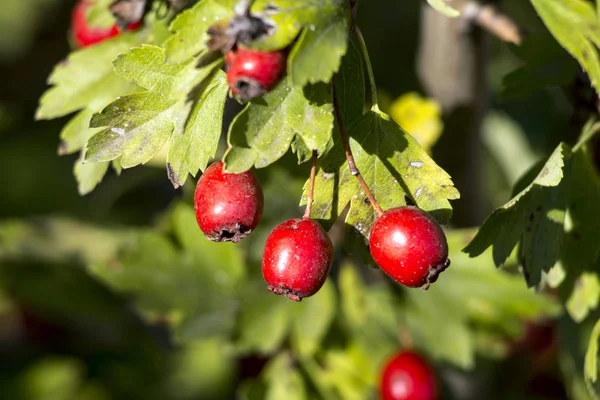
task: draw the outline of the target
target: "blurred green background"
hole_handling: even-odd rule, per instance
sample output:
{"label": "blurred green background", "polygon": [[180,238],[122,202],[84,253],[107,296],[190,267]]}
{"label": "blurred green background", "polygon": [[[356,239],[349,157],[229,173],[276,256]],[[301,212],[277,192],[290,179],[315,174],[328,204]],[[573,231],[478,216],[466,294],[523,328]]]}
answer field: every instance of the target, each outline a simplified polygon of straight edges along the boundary
{"label": "blurred green background", "polygon": [[[579,331],[566,318],[559,323],[532,323],[526,331],[524,321],[558,315],[553,302],[529,293],[519,277],[495,271],[489,255],[473,261],[458,253],[487,214],[510,198],[511,188],[520,175],[562,140],[573,144],[584,121],[574,118],[569,94],[560,88],[539,90],[518,98],[501,100],[502,78],[522,64],[509,46],[483,34],[465,45],[466,32],[458,32],[454,41],[441,24],[422,24],[423,1],[371,0],[360,5],[358,22],[366,39],[385,109],[406,92],[430,95],[422,77],[430,66],[439,83],[462,82],[457,76],[467,77],[463,85],[483,95],[450,109],[442,98],[445,130],[432,152],[434,159],[452,175],[464,199],[457,201],[450,236],[453,266],[442,278],[452,289],[431,290],[430,305],[421,294],[402,293],[373,270],[338,254],[330,282],[319,295],[296,306],[266,292],[259,271],[262,244],[271,228],[283,220],[300,215],[298,203],[308,166],[298,166],[292,156],[257,174],[264,188],[267,206],[261,227],[239,247],[207,243],[196,228],[191,207],[193,182],[175,191],[160,164],[108,174],[93,193],[80,197],[72,172],[77,155],[58,157],[58,135],[66,119],[34,122],[34,113],[52,67],[69,53],[68,31],[73,0],[3,0],[0,16],[0,295],[0,398],[15,400],[162,399],[307,398],[376,399],[377,372],[383,358],[400,345],[403,328],[412,331],[416,345],[435,361],[447,399],[542,399],[587,398],[577,367],[583,347],[560,360],[555,330],[563,332],[559,339],[580,348]],[[545,31],[528,1],[504,0],[503,9],[530,32]],[[445,54],[456,54],[464,66],[457,71]],[[407,304],[420,304],[424,309],[403,313]],[[478,302],[471,304],[465,294],[473,291]],[[449,298],[448,309],[432,311]],[[484,290],[490,286],[496,289],[487,299]],[[439,329],[448,331],[436,338]]]}

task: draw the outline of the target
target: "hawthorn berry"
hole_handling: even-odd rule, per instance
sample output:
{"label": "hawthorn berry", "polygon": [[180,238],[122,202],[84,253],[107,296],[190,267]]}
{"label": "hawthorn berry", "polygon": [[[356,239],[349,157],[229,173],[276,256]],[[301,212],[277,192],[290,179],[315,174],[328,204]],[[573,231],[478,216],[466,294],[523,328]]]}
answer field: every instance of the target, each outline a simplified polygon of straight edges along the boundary
{"label": "hawthorn berry", "polygon": [[399,283],[409,287],[420,287],[426,290],[429,285],[437,280],[438,275],[449,266],[448,247],[445,235],[438,223],[427,213],[414,206],[406,206],[390,209],[377,218],[372,227],[369,240],[370,252],[377,265],[393,279]]}
{"label": "hawthorn berry", "polygon": [[393,356],[386,364],[381,375],[380,386],[381,400],[434,400],[437,396],[437,387],[434,373],[429,365],[419,354],[409,351],[404,351]]}
{"label": "hawthorn berry", "polygon": [[[85,0],[80,0],[73,10],[71,22],[71,35],[77,48],[82,48],[101,42],[105,40],[119,35],[120,31],[116,23],[108,28],[94,27],[90,26],[87,17],[87,10],[95,3]],[[141,26],[141,22],[137,22],[129,25],[127,29],[131,31],[137,29]]]}
{"label": "hawthorn berry", "polygon": [[254,98],[259,97],[267,93],[273,89],[285,74],[287,57],[286,52],[282,51],[265,52],[238,47],[238,48],[228,51],[225,56],[227,67],[227,78],[230,89],[234,95],[243,101],[248,101]]}
{"label": "hawthorn berry", "polygon": [[318,222],[307,218],[299,218],[286,221],[275,227],[268,237],[265,246],[262,263],[262,274],[268,286],[268,290],[276,294],[283,295],[294,301],[299,301],[303,298],[311,296],[318,292],[323,285],[330,270],[333,258],[333,246],[329,237]]}
{"label": "hawthorn berry", "polygon": [[217,161],[208,167],[199,179],[196,187],[194,199],[197,223],[209,240],[218,242],[225,241],[238,242],[256,228],[262,215],[264,204],[264,199],[262,189],[253,172],[251,170],[238,174],[223,172],[223,162]]}

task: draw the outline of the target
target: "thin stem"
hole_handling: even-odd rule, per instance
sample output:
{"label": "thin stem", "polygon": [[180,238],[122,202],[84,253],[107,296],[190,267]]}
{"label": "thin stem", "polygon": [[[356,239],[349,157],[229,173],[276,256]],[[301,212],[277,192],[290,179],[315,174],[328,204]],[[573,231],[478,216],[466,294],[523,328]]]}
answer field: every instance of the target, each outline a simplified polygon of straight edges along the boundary
{"label": "thin stem", "polygon": [[482,5],[474,1],[470,1],[462,7],[463,18],[468,21],[472,21],[481,27],[505,42],[509,42],[519,46],[523,40],[522,29],[508,16],[498,11],[498,9],[491,4]]}
{"label": "thin stem", "polygon": [[309,184],[307,204],[304,214],[303,219],[309,219],[312,211],[313,199],[314,195],[315,177],[316,177],[317,151],[313,150],[311,161],[311,167]]}
{"label": "thin stem", "polygon": [[383,211],[375,199],[370,189],[364,180],[360,172],[356,166],[349,142],[349,138],[344,124],[338,97],[337,95],[335,82],[333,85],[333,100],[335,113],[344,147],[347,161],[351,174],[356,177],[363,190],[367,196],[370,203],[374,209],[378,216],[380,216],[384,213]]}
{"label": "thin stem", "polygon": [[359,27],[355,25],[354,32],[360,45],[360,49],[362,53],[364,58],[368,76],[371,93],[371,99],[372,105],[378,107],[378,99],[376,85],[373,71],[368,52],[367,47],[362,34]]}

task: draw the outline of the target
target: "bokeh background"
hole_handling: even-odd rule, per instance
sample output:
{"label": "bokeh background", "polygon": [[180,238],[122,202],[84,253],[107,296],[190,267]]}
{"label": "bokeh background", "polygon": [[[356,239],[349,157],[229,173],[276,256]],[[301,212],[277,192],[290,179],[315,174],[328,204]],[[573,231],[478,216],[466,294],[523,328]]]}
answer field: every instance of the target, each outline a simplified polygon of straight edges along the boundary
{"label": "bokeh background", "polygon": [[[111,170],[94,192],[80,197],[72,172],[77,155],[58,157],[58,135],[67,120],[34,121],[34,114],[52,67],[70,52],[68,33],[73,0],[3,0],[0,11],[0,316],[0,398],[13,400],[178,399],[233,399],[237,391],[242,398],[264,398],[269,392],[248,380],[260,375],[265,383],[280,365],[291,366],[295,355],[282,352],[289,340],[282,320],[289,309],[271,306],[279,298],[257,295],[261,282],[256,271],[266,234],[278,222],[301,214],[298,202],[308,170],[289,156],[267,171],[257,171],[268,202],[262,228],[239,249],[210,247],[196,232],[190,206],[194,183],[174,191],[159,160],[124,172],[119,176]],[[510,198],[512,186],[522,173],[562,141],[574,143],[586,116],[573,117],[572,87],[537,90],[520,97],[501,98],[503,77],[523,64],[512,47],[473,28],[449,28],[441,17],[432,21],[424,1],[371,0],[360,5],[358,21],[367,42],[384,109],[409,131],[423,129],[424,137],[442,135],[432,149],[433,158],[451,174],[463,198],[455,203],[452,229],[463,228],[455,238],[456,252],[488,214]],[[476,363],[465,369],[444,361],[437,364],[446,399],[542,399],[587,398],[573,361],[570,382],[561,377],[568,368],[558,362],[555,329],[578,333],[563,321],[516,325],[511,346],[502,343],[499,359],[477,358]],[[364,379],[342,372],[331,381],[341,381],[332,398],[376,398],[374,369],[365,368]],[[331,338],[331,331],[321,348],[336,348],[338,358],[327,358],[329,369],[300,368],[300,376],[311,383],[341,371],[353,353]],[[544,32],[543,26],[528,1],[504,0],[502,9],[530,32]],[[202,308],[202,318],[173,330],[181,317]],[[531,317],[556,315],[545,302],[531,309]],[[279,391],[294,398],[294,377],[289,379]],[[317,306],[305,316],[304,322],[325,311]],[[362,278],[367,284],[380,281],[367,271]],[[338,264],[333,275],[348,276]],[[466,266],[476,268],[480,262],[464,260]],[[482,268],[494,269],[488,256]],[[517,322],[523,322],[529,312],[521,312]],[[320,392],[309,383],[307,393]],[[285,399],[270,391],[269,398]],[[124,251],[122,244],[136,242]],[[130,274],[120,274],[126,264]],[[225,270],[221,276],[209,271]]]}

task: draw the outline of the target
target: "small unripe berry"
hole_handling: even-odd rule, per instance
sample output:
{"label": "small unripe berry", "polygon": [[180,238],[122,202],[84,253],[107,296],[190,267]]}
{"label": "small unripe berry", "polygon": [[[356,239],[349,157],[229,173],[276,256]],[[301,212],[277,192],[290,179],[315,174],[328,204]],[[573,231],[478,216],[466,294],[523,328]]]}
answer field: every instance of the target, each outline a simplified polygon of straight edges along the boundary
{"label": "small unripe berry", "polygon": [[333,261],[333,246],[329,237],[318,222],[310,219],[298,219],[286,220],[272,230],[266,241],[262,264],[262,273],[270,291],[277,294],[286,296],[295,301],[299,301],[303,298],[308,297],[318,292],[325,282]]}
{"label": "small unripe berry", "polygon": [[[73,10],[71,24],[71,33],[74,43],[77,48],[81,48],[89,46],[119,35],[120,31],[116,24],[115,24],[107,28],[95,27],[90,26],[87,20],[87,10],[95,3],[85,0],[80,0]],[[129,25],[127,30],[131,31],[137,29],[141,26],[141,22],[137,22]]]}
{"label": "small unripe berry", "polygon": [[381,400],[435,400],[437,397],[437,387],[434,374],[431,368],[425,360],[419,355],[413,352],[406,351],[397,354],[390,359],[385,366],[382,374],[380,384]]}
{"label": "small unripe berry", "polygon": [[248,101],[254,98],[262,96],[272,90],[285,74],[287,58],[285,51],[264,52],[239,47],[226,53],[225,58],[227,66],[227,78],[230,89],[234,95],[243,101]]}
{"label": "small unripe berry", "polygon": [[256,228],[261,218],[264,205],[263,193],[259,183],[254,174],[251,170],[238,174],[223,172],[223,162],[217,161],[207,168],[198,181],[194,199],[197,223],[209,240],[220,242],[225,241],[238,242]]}
{"label": "small unripe berry", "polygon": [[429,285],[437,280],[439,274],[449,266],[447,241],[444,233],[440,226],[430,215],[416,207],[410,206],[390,209],[376,219],[371,230],[369,242],[371,255],[379,267],[398,283],[410,287],[421,287],[426,290]]}

